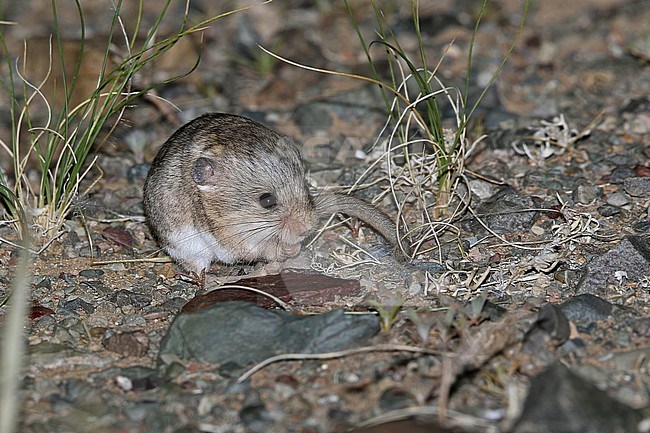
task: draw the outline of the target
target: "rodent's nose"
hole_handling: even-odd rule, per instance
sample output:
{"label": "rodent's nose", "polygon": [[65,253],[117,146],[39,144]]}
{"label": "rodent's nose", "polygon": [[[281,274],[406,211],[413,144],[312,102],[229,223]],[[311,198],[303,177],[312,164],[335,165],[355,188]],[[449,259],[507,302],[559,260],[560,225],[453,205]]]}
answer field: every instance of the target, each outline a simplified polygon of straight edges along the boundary
{"label": "rodent's nose", "polygon": [[310,218],[309,218],[304,215],[293,215],[289,222],[288,227],[291,233],[297,238],[302,239],[309,235],[309,234],[313,228],[313,224]]}
{"label": "rodent's nose", "polygon": [[295,231],[294,231],[296,238],[301,239],[303,239],[308,236],[312,228],[303,223],[302,223],[295,225]]}

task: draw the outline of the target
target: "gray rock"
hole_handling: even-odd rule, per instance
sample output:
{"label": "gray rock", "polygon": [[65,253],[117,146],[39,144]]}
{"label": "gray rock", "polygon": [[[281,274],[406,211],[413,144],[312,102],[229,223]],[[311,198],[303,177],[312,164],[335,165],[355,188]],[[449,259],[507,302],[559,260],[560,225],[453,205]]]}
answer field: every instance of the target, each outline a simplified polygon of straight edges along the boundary
{"label": "gray rock", "polygon": [[111,296],[111,300],[115,302],[117,306],[122,307],[128,305],[130,305],[137,309],[143,308],[151,304],[152,300],[152,295],[148,294],[137,293],[129,290],[124,289],[116,292],[112,298]]}
{"label": "gray rock", "polygon": [[627,179],[636,175],[632,167],[623,165],[624,166],[617,166],[611,173],[609,179],[610,183],[615,184],[621,184]]}
{"label": "gray rock", "polygon": [[92,314],[96,308],[92,304],[87,302],[80,298],[73,299],[75,300],[67,302],[63,305],[63,308],[72,311],[77,311],[81,310],[88,314]]}
{"label": "gray rock", "polygon": [[610,294],[611,290],[607,285],[615,285],[619,283],[616,276],[616,272],[625,272],[627,281],[638,281],[645,276],[650,275],[650,239],[638,236],[627,236],[613,248],[604,254],[595,257],[589,262],[576,290],[578,294],[585,293],[604,295]]}
{"label": "gray rock", "polygon": [[612,304],[603,299],[591,294],[582,294],[568,299],[559,306],[567,319],[581,323],[585,323],[607,319],[612,313],[613,308]]}
{"label": "gray rock", "polygon": [[88,287],[90,293],[95,297],[103,297],[112,295],[114,293],[114,289],[105,285],[105,284],[99,281],[91,280],[87,281],[83,281],[79,284]]}
{"label": "gray rock", "polygon": [[646,198],[650,197],[650,177],[632,177],[624,180],[624,188],[626,192],[630,195],[634,197],[641,197]]}
{"label": "gray rock", "polygon": [[80,276],[93,279],[101,277],[104,273],[104,271],[100,269],[86,269],[79,272],[79,276]]}
{"label": "gray rock", "polygon": [[[487,200],[476,208],[476,212],[481,219],[490,229],[499,234],[527,231],[532,226],[538,217],[539,212],[534,210],[529,210],[537,207],[530,196],[518,194],[513,188],[503,188]],[[479,233],[483,235],[487,233],[484,227],[476,220],[465,220],[465,228],[474,233]]]}
{"label": "gray rock", "polygon": [[592,202],[598,198],[601,192],[601,188],[585,179],[580,179],[576,184],[573,190],[572,197],[575,202],[584,204],[588,204]]}
{"label": "gray rock", "polygon": [[609,204],[613,206],[621,207],[626,205],[630,202],[629,198],[625,193],[621,192],[616,192],[607,196],[606,201]]}
{"label": "gray rock", "polygon": [[609,397],[607,393],[573,373],[562,364],[556,363],[532,379],[529,393],[525,402],[522,414],[511,433],[568,433],[585,432],[593,433],[634,432],[642,418],[640,413]]}
{"label": "gray rock", "polygon": [[116,414],[114,410],[101,395],[101,391],[82,379],[67,379],[62,381],[58,387],[58,392],[48,396],[48,400],[57,413],[65,414],[48,419],[48,429],[37,431],[58,432],[72,431],[79,432],[98,431],[110,426],[115,426]]}
{"label": "gray rock", "polygon": [[366,315],[345,315],[339,310],[312,316],[301,316],[287,312],[266,310],[252,303],[244,302],[224,302],[194,313],[185,313],[177,316],[161,342],[158,358],[160,365],[179,359],[196,360],[222,364],[233,363],[241,366],[260,361],[281,353],[317,353],[340,350],[360,345],[379,331],[379,321],[376,316]]}
{"label": "gray rock", "polygon": [[608,217],[613,216],[620,213],[622,210],[620,207],[614,206],[607,204],[601,206],[597,209],[599,214],[605,217]]}
{"label": "gray rock", "polygon": [[395,387],[391,387],[383,392],[379,399],[379,406],[382,411],[387,411],[403,409],[410,407],[414,407],[418,405],[416,398],[407,390]]}
{"label": "gray rock", "polygon": [[575,176],[568,175],[556,169],[548,169],[544,170],[538,170],[527,173],[524,178],[524,186],[542,187],[547,189],[550,196],[556,191],[564,191],[573,189],[577,180]]}

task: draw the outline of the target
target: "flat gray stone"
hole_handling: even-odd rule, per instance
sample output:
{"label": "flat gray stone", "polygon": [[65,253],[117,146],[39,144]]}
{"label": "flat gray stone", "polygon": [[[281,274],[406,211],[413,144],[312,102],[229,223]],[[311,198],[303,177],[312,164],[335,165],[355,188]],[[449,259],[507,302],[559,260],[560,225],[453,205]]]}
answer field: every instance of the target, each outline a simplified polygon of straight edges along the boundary
{"label": "flat gray stone", "polygon": [[646,198],[650,197],[650,177],[632,177],[624,180],[624,188],[626,192],[630,195],[634,197],[641,197]]}
{"label": "flat gray stone", "polygon": [[178,359],[244,366],[283,353],[318,353],[342,350],[360,345],[379,331],[379,319],[373,315],[345,315],[341,309],[322,314],[310,316],[303,316],[283,311],[267,310],[249,302],[236,302],[220,303],[195,313],[183,313],[178,315],[170,326],[167,334],[163,337],[158,357],[160,364],[166,364]]}
{"label": "flat gray stone", "polygon": [[619,284],[615,272],[625,272],[625,281],[638,281],[645,276],[650,275],[650,240],[640,236],[628,236],[604,254],[595,257],[587,264],[585,272],[578,284],[576,290],[577,294],[586,293],[602,295],[613,294],[611,286]]}
{"label": "flat gray stone", "polygon": [[[483,222],[493,231],[499,234],[513,233],[526,231],[532,227],[540,212],[531,209],[537,208],[531,196],[519,194],[512,188],[503,188],[483,203],[476,208],[476,212]],[[465,228],[473,233],[483,235],[487,233],[484,227],[474,219],[464,221]]]}
{"label": "flat gray stone", "polygon": [[621,192],[615,192],[615,193],[608,195],[606,199],[607,204],[611,204],[610,205],[619,207],[627,205],[630,201],[628,196],[625,193]]}

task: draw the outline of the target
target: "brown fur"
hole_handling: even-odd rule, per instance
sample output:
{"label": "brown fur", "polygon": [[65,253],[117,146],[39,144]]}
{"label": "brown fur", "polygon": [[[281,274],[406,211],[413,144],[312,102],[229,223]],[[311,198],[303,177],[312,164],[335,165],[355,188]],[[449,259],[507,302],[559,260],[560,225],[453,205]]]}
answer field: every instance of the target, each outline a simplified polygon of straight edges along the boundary
{"label": "brown fur", "polygon": [[[374,207],[351,196],[336,194],[310,195],[304,179],[304,169],[297,146],[291,140],[254,121],[235,115],[216,113],[202,116],[190,122],[175,132],[161,148],[152,165],[144,188],[144,208],[152,232],[159,243],[175,259],[191,271],[199,272],[209,267],[209,263],[215,260],[228,263],[240,261],[281,261],[297,254],[304,239],[315,227],[319,218],[339,212],[360,218],[375,228],[393,245],[397,244],[395,225],[385,214]],[[260,203],[260,196],[271,193],[278,204],[265,210]]]}

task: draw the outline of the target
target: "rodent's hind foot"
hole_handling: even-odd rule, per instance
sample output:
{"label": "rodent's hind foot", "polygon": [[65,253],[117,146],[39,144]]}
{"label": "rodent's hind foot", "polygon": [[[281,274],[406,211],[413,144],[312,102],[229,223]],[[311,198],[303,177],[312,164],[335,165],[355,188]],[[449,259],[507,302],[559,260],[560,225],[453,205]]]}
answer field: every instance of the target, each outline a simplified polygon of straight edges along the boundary
{"label": "rodent's hind foot", "polygon": [[188,274],[180,273],[176,274],[177,277],[182,280],[188,282],[197,286],[201,289],[205,289],[206,279],[206,270],[204,269],[199,273],[190,270]]}

